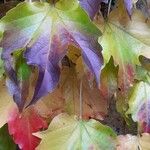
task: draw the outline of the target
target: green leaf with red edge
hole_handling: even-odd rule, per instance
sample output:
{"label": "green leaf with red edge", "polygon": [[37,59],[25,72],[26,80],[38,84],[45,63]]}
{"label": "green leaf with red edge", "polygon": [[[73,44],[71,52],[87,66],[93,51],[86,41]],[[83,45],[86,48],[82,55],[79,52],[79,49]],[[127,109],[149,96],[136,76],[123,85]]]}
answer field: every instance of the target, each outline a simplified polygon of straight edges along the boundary
{"label": "green leaf with red edge", "polygon": [[25,110],[21,113],[20,114],[17,108],[11,110],[10,113],[8,122],[8,126],[10,135],[12,135],[14,140],[17,145],[18,143],[19,148],[23,150],[35,150],[35,149],[38,145],[40,143],[40,139],[32,135],[32,133],[37,132],[43,129],[47,128],[47,122],[40,116],[38,114],[34,109],[34,107],[32,107]]}
{"label": "green leaf with red edge", "polygon": [[80,150],[86,150],[90,149],[99,150],[99,149],[106,150],[115,150],[116,144],[116,135],[114,131],[110,128],[93,119],[91,119],[88,121],[84,121],[80,120],[75,116],[70,116],[66,114],[60,114],[54,118],[50,124],[48,129],[46,131],[35,133],[36,136],[42,139],[42,140],[40,144],[37,148],[37,150],[49,150],[49,149],[53,150],[57,150],[61,149],[66,150],[66,149],[75,150],[79,149]]}
{"label": "green leaf with red edge", "polygon": [[11,150],[9,149],[14,150],[16,150],[16,144],[14,143],[12,138],[9,134],[8,130],[8,126],[6,123],[0,130],[0,150]]}

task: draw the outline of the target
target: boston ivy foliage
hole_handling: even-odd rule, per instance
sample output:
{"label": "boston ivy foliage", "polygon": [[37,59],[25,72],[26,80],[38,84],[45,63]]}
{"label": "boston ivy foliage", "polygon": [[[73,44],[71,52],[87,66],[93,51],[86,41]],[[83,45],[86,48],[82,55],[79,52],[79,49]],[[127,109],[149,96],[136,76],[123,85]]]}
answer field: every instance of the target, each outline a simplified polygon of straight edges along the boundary
{"label": "boston ivy foliage", "polygon": [[[149,96],[150,88],[150,21],[149,23],[150,4],[148,0],[140,0],[136,1],[130,0],[62,0],[36,1],[29,1],[10,3],[9,9],[7,4],[3,4],[7,9],[1,9],[0,15],[4,17],[0,21],[0,77],[1,81],[0,112],[0,125],[2,126],[7,123],[9,134],[13,136],[13,140],[9,136],[5,126],[0,129],[0,146],[4,149],[13,149],[17,148],[13,141],[18,145],[20,149],[26,150],[32,150],[36,149],[47,150],[69,149],[74,150],[79,149],[83,150],[94,149],[98,149],[106,150],[119,148],[126,149],[126,143],[129,139],[126,137],[117,136],[115,132],[108,126],[101,124],[102,120],[106,121],[108,113],[110,114],[109,106],[114,98],[117,110],[128,124],[136,122],[138,126],[138,133],[150,132],[150,118],[149,114],[150,110]],[[7,132],[6,137],[2,135]],[[139,138],[131,136],[133,139]],[[125,141],[120,142],[120,138]],[[139,146],[135,141],[137,147]]]}

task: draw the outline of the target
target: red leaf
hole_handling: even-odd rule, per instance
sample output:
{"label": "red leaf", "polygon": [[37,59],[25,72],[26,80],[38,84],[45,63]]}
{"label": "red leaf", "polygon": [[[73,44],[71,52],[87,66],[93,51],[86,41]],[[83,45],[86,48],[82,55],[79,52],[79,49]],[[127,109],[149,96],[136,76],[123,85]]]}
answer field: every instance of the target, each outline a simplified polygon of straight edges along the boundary
{"label": "red leaf", "polygon": [[32,133],[36,132],[44,128],[47,128],[47,122],[41,117],[40,117],[34,109],[33,106],[32,108],[28,108],[28,109],[21,113],[19,113],[18,109],[15,108],[11,113],[10,117],[8,121],[9,132],[13,137],[14,140],[16,144],[18,144],[20,149],[25,150],[33,150],[37,147],[40,142],[40,139],[32,135]]}

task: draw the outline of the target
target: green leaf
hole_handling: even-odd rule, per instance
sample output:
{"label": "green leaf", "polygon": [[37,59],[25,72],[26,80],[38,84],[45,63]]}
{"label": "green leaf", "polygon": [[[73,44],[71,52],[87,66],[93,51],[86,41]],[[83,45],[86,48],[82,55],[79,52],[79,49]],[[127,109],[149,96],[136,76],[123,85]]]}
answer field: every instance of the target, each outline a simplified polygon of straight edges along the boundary
{"label": "green leaf", "polygon": [[16,56],[14,56],[16,60],[16,66],[15,64],[17,75],[19,80],[28,80],[30,76],[31,72],[31,68],[27,65],[25,58],[23,58],[23,54],[22,51],[20,51],[22,52],[18,51],[13,54]]}
{"label": "green leaf", "polygon": [[118,18],[120,11],[116,9],[116,10],[112,11],[112,13],[109,18],[108,22],[105,22],[103,28],[103,36],[99,39],[99,43],[102,45],[103,49],[103,55],[105,63],[106,64],[109,60],[111,56],[113,56],[115,64],[119,65],[119,86],[123,91],[129,89],[127,88],[131,85],[134,80],[135,71],[136,65],[140,65],[139,58],[138,60],[139,55],[143,55],[147,57],[150,57],[150,32],[149,23],[145,23],[145,22],[142,16],[139,12],[135,11],[132,16],[132,20],[130,20],[123,18],[120,21]]}
{"label": "green leaf", "polygon": [[145,18],[142,16],[140,12],[136,11],[134,11],[132,16],[132,20],[129,19],[127,14],[125,14],[125,10],[124,10],[119,7],[114,10],[111,13],[108,20],[107,21],[100,24],[99,25],[102,30],[103,28],[103,36],[99,38],[99,42],[102,46],[103,50],[103,54],[105,65],[109,60],[112,55],[114,60],[115,65],[119,65],[118,78],[118,85],[117,100],[116,102],[117,106],[117,110],[124,116],[126,115],[124,115],[128,108],[128,98],[130,90],[133,84],[136,77],[136,69],[137,65],[140,65],[139,58],[140,55],[150,58],[150,34],[149,22],[145,23]]}
{"label": "green leaf", "polygon": [[12,138],[9,134],[8,130],[8,126],[6,123],[0,130],[0,150],[11,150],[9,149],[14,150],[16,150],[16,146],[12,139]]}
{"label": "green leaf", "polygon": [[49,126],[48,130],[45,131],[40,133],[35,133],[36,136],[42,138],[42,140],[40,144],[37,149],[42,150],[49,150],[49,148],[52,150],[56,150],[60,149],[67,150],[65,149],[72,150],[86,150],[90,149],[99,150],[99,149],[106,150],[115,150],[115,141],[116,135],[111,128],[108,127],[103,125],[99,122],[95,120],[92,119],[87,122],[88,121],[82,121],[77,119],[76,117],[70,116],[66,114],[60,114],[54,118]]}

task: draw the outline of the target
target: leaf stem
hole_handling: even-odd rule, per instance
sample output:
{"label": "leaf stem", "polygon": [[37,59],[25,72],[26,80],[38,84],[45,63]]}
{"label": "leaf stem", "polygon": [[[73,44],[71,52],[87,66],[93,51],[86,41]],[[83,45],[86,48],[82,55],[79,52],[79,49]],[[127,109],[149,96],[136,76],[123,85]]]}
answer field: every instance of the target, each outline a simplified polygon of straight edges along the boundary
{"label": "leaf stem", "polygon": [[80,112],[79,119],[82,120],[83,112],[83,101],[82,96],[83,82],[81,78],[80,85],[80,94],[79,92],[80,96],[79,98],[80,102]]}

